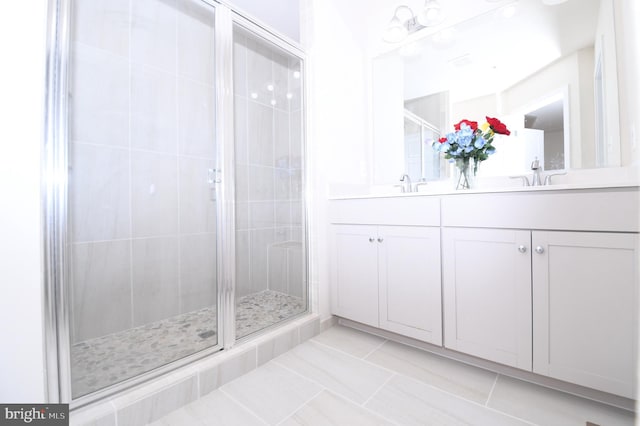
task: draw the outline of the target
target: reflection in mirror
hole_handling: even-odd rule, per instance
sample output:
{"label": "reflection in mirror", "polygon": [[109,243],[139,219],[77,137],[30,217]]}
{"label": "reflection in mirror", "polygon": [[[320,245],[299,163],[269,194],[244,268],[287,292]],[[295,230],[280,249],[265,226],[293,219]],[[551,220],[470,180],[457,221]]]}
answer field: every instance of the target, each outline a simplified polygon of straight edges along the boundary
{"label": "reflection in mirror", "polygon": [[559,94],[548,98],[524,114],[524,128],[537,130],[541,132],[542,142],[540,160],[544,170],[560,170],[565,168],[566,157],[565,152],[565,141],[569,141],[569,137],[565,137],[564,115],[565,104],[564,102],[565,98],[561,92]]}
{"label": "reflection in mirror", "polygon": [[[511,2],[505,0],[487,3],[488,10],[476,17],[448,27],[444,25],[423,35],[397,50],[374,58],[373,69],[375,184],[390,183],[409,170],[425,179],[446,178],[449,166],[441,164],[429,170],[425,165],[429,140],[422,139],[421,158],[422,167],[418,167],[417,144],[400,143],[391,136],[401,134],[403,129],[416,135],[418,131],[405,124],[406,117],[398,111],[408,110],[427,123],[435,134],[445,135],[460,120],[484,121],[485,116],[499,117],[517,132],[517,136],[509,139],[508,144],[523,144],[527,146],[497,148],[496,154],[482,164],[481,176],[502,176],[512,173],[528,173],[534,156],[538,156],[545,170],[560,170],[574,168],[610,167],[620,165],[617,80],[612,0],[571,0],[551,7],[538,0],[522,0]],[[526,157],[514,159],[515,151]],[[506,168],[498,168],[498,163],[509,164]],[[468,0],[451,0],[457,4]]]}
{"label": "reflection in mirror", "polygon": [[404,116],[405,170],[413,182],[423,181],[438,180],[441,174],[440,167],[441,163],[439,153],[432,148],[432,141],[440,138],[440,134],[437,128],[409,110],[405,110]]}

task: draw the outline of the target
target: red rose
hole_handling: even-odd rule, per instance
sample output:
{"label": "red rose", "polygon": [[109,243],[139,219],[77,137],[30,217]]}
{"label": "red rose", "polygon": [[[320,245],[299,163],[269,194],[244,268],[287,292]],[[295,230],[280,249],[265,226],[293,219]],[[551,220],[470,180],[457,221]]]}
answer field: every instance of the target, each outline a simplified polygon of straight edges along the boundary
{"label": "red rose", "polygon": [[454,125],[455,130],[458,131],[460,130],[460,127],[463,123],[468,125],[473,131],[477,130],[478,126],[478,123],[474,121],[471,121],[464,119],[459,122],[459,123]]}
{"label": "red rose", "polygon": [[486,119],[489,124],[491,128],[494,132],[499,134],[510,135],[510,131],[507,129],[506,125],[496,118],[492,118],[487,116]]}
{"label": "red rose", "polygon": [[439,141],[441,144],[447,142],[447,138],[446,137],[442,137],[438,139],[440,140]]}

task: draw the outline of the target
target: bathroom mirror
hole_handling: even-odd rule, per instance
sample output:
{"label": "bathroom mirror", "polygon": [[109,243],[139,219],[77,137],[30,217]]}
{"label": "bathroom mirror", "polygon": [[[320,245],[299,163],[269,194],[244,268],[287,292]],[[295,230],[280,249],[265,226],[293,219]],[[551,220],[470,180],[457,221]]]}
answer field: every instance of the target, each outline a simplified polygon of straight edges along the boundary
{"label": "bathroom mirror", "polygon": [[[484,123],[486,116],[497,117],[512,130],[512,135],[496,142],[497,153],[481,165],[480,176],[499,176],[530,173],[531,161],[537,156],[546,171],[620,166],[620,134],[618,118],[618,92],[613,0],[571,0],[551,6],[540,0],[495,1],[487,2],[488,9],[478,16],[455,24],[423,29],[398,48],[374,58],[372,62],[374,161],[374,184],[395,183],[402,174],[409,173],[412,179],[436,180],[447,177],[448,167],[444,161],[434,161],[430,146],[435,137],[453,131],[453,125],[463,119]],[[421,133],[421,146],[416,138]]]}

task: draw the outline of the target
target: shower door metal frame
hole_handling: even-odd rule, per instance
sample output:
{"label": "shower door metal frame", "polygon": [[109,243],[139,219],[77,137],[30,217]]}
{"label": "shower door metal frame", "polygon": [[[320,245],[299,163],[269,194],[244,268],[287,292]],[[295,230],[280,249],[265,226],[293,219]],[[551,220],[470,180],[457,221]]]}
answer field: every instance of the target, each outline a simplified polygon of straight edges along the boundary
{"label": "shower door metal frame", "polygon": [[[217,154],[216,165],[219,175],[216,186],[216,197],[218,201],[216,255],[217,268],[218,340],[216,345],[76,399],[72,398],[70,366],[70,334],[68,297],[69,257],[67,248],[68,240],[68,148],[69,96],[70,28],[71,0],[48,0],[47,23],[46,80],[43,170],[42,182],[43,192],[43,292],[46,399],[49,403],[68,402],[73,410],[155,378],[235,345],[235,200],[233,60],[233,25],[237,24],[300,59],[302,76],[304,76],[305,55],[298,45],[243,16],[222,1],[212,0],[196,0],[211,6],[214,12],[215,98],[215,139]],[[303,199],[303,237],[305,280],[307,288],[307,311],[284,321],[288,321],[310,312],[311,308],[306,200]],[[302,96],[302,158],[306,159],[305,92],[306,82],[303,77],[301,90]],[[302,192],[306,194],[306,178],[302,182]],[[303,172],[306,177],[306,162],[303,160]]]}
{"label": "shower door metal frame", "polygon": [[[309,248],[308,243],[308,214],[306,194],[308,186],[306,168],[307,161],[306,150],[307,131],[306,126],[306,98],[306,75],[305,70],[306,56],[300,45],[281,35],[277,35],[264,25],[247,18],[237,11],[231,9],[232,13],[231,43],[233,43],[233,25],[236,25],[271,44],[288,54],[300,59],[300,72],[302,76],[301,92],[301,152],[303,176],[301,193],[305,195],[303,199],[302,228],[303,265],[306,290],[306,310],[282,321],[268,326],[263,329],[237,339],[235,326],[226,332],[234,338],[225,343],[225,348],[232,347],[235,343],[247,341],[264,332],[270,331],[289,322],[312,312],[312,300],[310,288]],[[235,221],[230,231],[233,236],[233,247],[232,251],[234,264],[233,271],[235,283]],[[229,162],[226,169],[235,175],[235,162],[233,157],[225,159]],[[227,138],[225,142],[230,141],[231,146],[226,148],[233,150],[235,146],[233,138]],[[230,308],[235,314],[235,296],[230,301]],[[235,213],[235,196],[227,201],[232,202]],[[203,0],[212,4],[214,0]],[[232,103],[228,106],[233,110],[234,104]],[[233,75],[233,68],[231,63],[231,71]],[[233,84],[229,90],[233,90]],[[235,284],[233,290],[235,293]],[[229,320],[226,325],[229,326]]]}

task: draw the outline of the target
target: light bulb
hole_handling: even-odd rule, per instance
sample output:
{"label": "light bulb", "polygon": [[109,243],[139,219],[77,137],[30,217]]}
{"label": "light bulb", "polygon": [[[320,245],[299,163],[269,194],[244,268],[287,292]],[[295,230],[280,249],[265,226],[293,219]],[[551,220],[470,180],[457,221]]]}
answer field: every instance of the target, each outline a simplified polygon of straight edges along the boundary
{"label": "light bulb", "polygon": [[387,42],[394,43],[400,42],[406,38],[408,34],[408,30],[400,21],[395,15],[389,23],[384,35],[383,39]]}
{"label": "light bulb", "polygon": [[420,12],[417,17],[418,23],[424,26],[434,26],[440,24],[444,19],[444,15],[440,3],[436,0],[426,0],[424,8]]}

